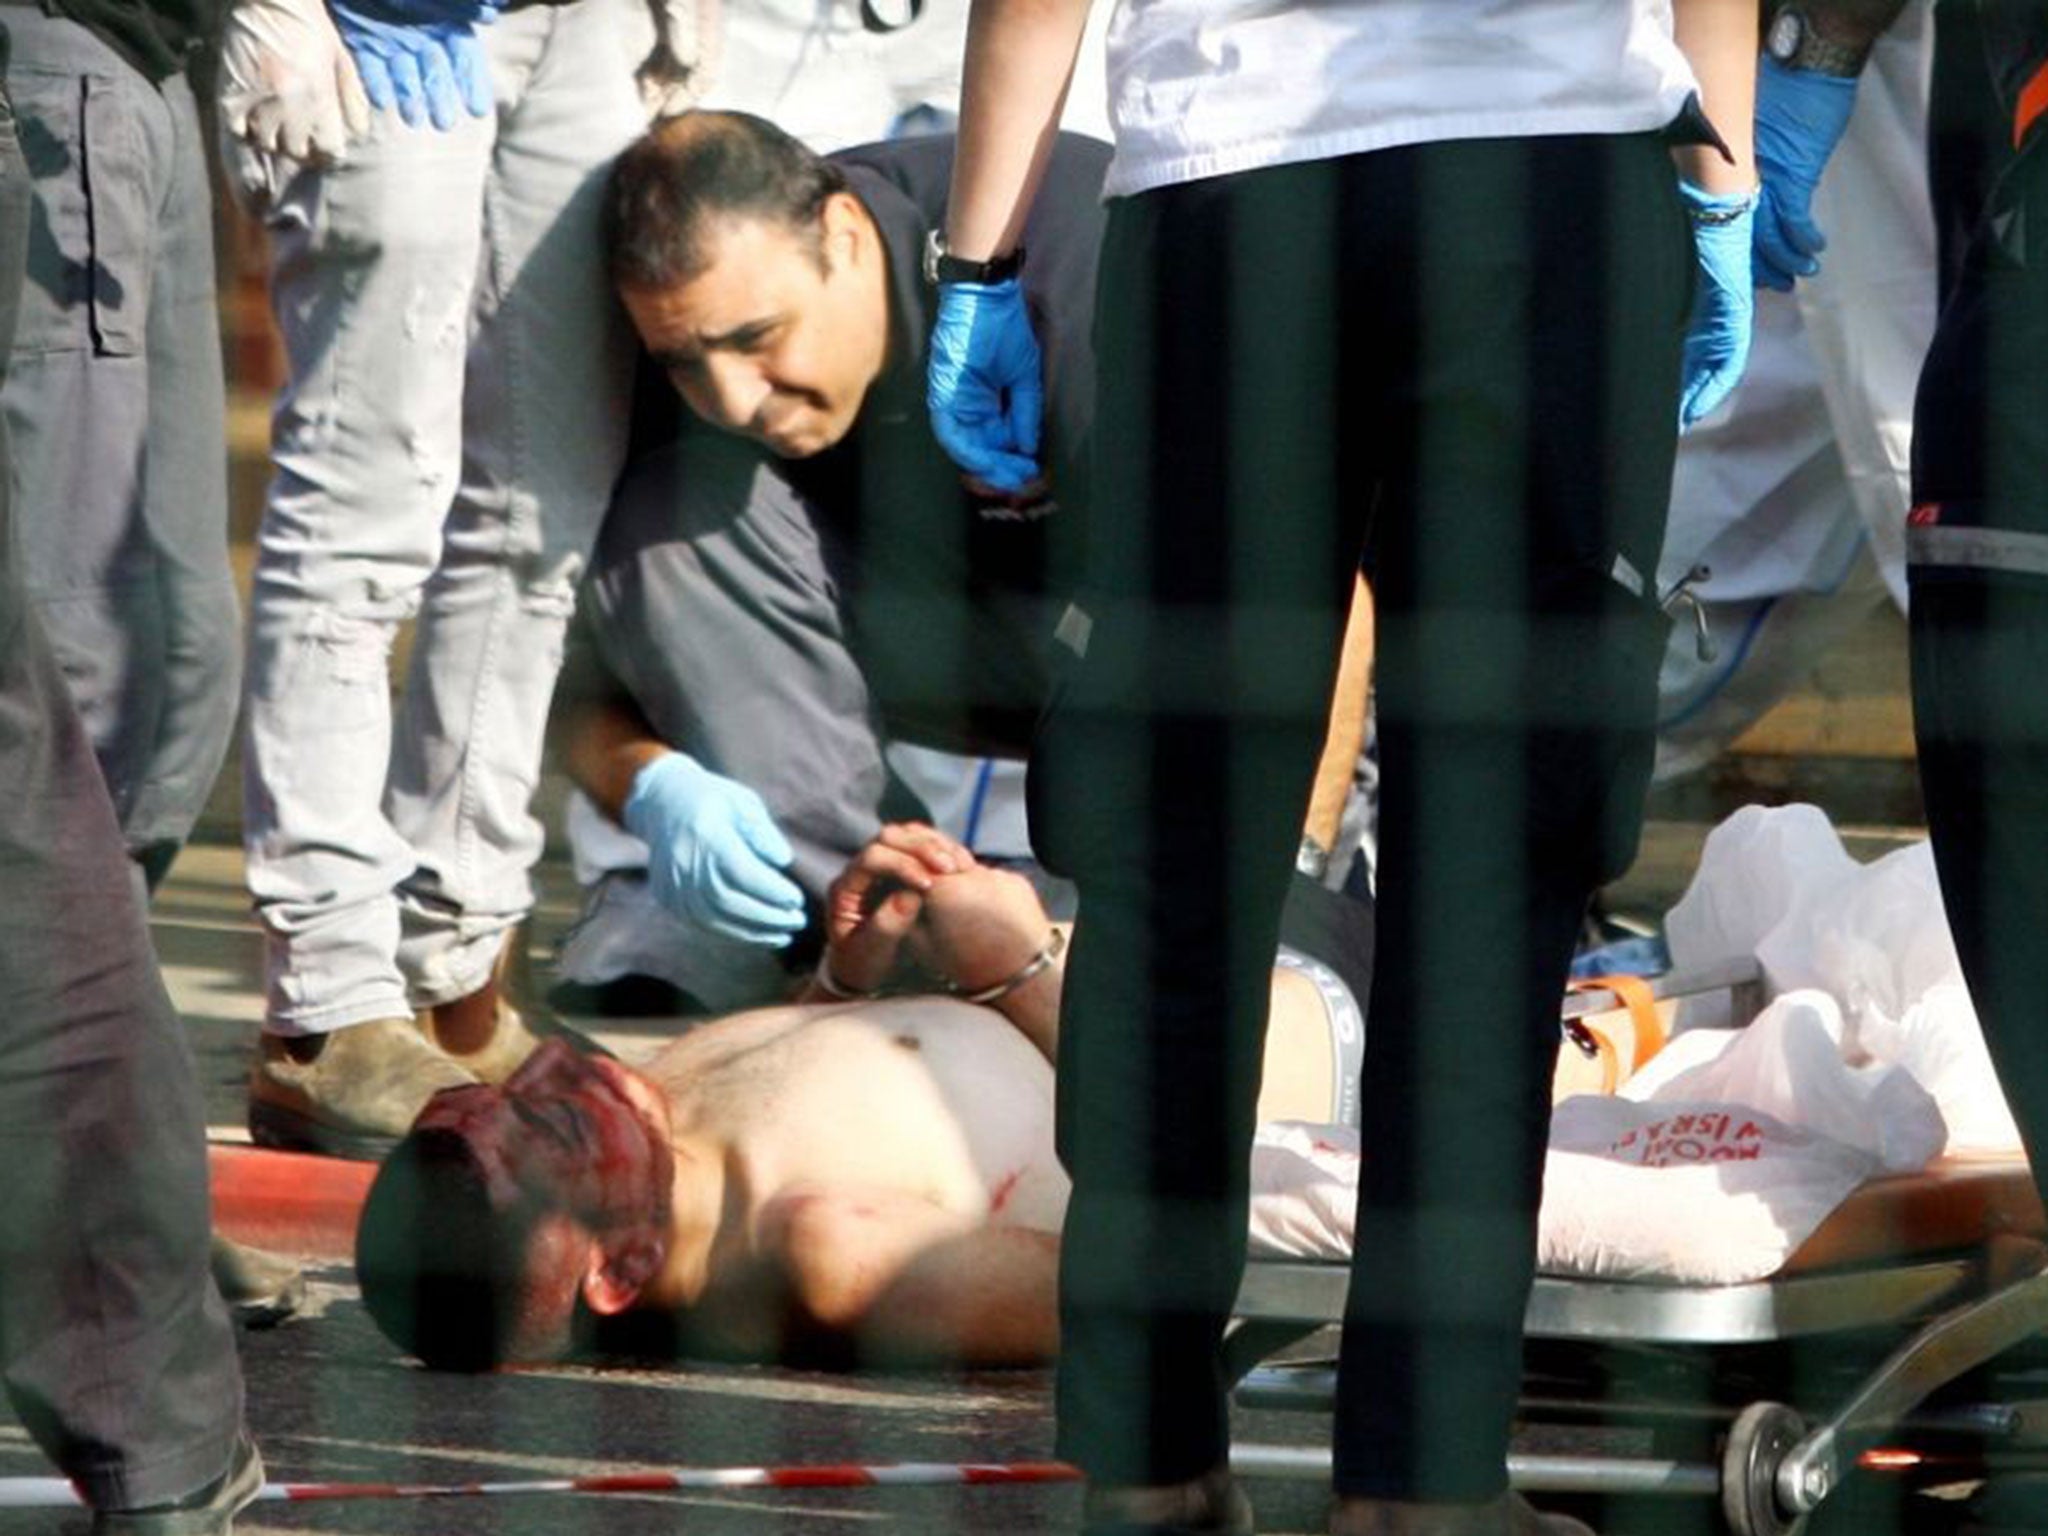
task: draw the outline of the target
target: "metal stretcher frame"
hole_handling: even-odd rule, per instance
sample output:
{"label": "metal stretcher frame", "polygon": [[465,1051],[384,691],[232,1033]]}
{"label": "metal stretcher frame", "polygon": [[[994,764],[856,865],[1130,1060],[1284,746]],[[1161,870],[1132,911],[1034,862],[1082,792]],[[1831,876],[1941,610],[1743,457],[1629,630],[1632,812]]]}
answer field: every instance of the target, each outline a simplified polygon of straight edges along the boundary
{"label": "metal stretcher frame", "polygon": [[[1997,1439],[2021,1432],[2020,1412],[1995,1404],[1914,1416],[1927,1397],[2048,1329],[2048,1251],[2034,1238],[1990,1229],[1960,1248],[1795,1272],[1752,1283],[1716,1286],[1538,1276],[1525,1325],[1530,1339],[1585,1346],[1628,1345],[1664,1348],[1768,1347],[1854,1332],[1900,1339],[1887,1357],[1811,1420],[1781,1402],[1754,1401],[1733,1415],[1717,1462],[1617,1456],[1510,1456],[1510,1482],[1526,1493],[1717,1495],[1727,1527],[1738,1536],[1790,1536],[1838,1485],[1857,1457],[1906,1425]],[[1241,1407],[1329,1409],[1335,1376],[1326,1365],[1263,1366],[1262,1361],[1342,1319],[1349,1269],[1344,1263],[1254,1260],[1248,1265],[1225,1353]],[[1730,992],[1735,1020],[1753,1018],[1763,1000],[1760,969],[1752,961],[1658,978],[1650,988],[1658,1002]],[[1328,1454],[1248,1444],[1233,1451],[1233,1464],[1248,1475],[1325,1477]],[[1596,991],[1567,998],[1562,1017],[1582,1017],[1621,1006],[1619,997]]]}

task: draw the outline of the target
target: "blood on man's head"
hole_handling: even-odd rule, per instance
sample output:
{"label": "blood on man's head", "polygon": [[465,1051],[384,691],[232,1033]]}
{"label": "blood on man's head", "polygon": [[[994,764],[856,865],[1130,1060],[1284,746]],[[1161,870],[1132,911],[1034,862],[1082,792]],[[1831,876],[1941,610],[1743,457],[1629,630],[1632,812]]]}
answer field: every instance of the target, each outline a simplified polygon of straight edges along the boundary
{"label": "blood on man's head", "polygon": [[674,1163],[667,1135],[616,1063],[588,1058],[558,1040],[546,1042],[503,1087],[470,1085],[437,1093],[377,1174],[358,1228],[356,1266],[365,1307],[386,1336],[433,1368],[473,1371],[558,1358],[572,1349],[585,1300],[615,1311],[658,1271],[666,1254]]}

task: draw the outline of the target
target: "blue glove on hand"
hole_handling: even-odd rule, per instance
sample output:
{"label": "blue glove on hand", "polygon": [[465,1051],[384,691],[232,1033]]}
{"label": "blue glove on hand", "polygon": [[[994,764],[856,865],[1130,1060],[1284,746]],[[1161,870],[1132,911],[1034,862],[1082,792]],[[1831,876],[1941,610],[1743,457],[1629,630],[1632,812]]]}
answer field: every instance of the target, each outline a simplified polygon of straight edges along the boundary
{"label": "blue glove on hand", "polygon": [[671,752],[639,770],[623,809],[624,824],[650,848],[650,885],[662,905],[687,921],[741,941],[780,949],[807,925],[803,892],[784,872],[794,855],[756,791],[709,771],[687,755]]}
{"label": "blue glove on hand", "polygon": [[1014,493],[1039,477],[1037,457],[1043,412],[1042,360],[1019,279],[1013,277],[997,283],[957,282],[941,284],[937,314],[931,334],[926,397],[935,436],[952,459],[969,474],[998,491]]}
{"label": "blue glove on hand", "polygon": [[1685,432],[1720,405],[1740,381],[1750,350],[1754,309],[1752,243],[1757,194],[1721,195],[1706,193],[1682,181],[1679,188],[1692,222],[1698,271],[1694,302],[1684,344],[1679,429]]}
{"label": "blue glove on hand", "polygon": [[352,56],[371,107],[380,110],[396,109],[407,126],[416,127],[429,120],[441,132],[454,126],[462,109],[476,117],[488,116],[493,104],[488,64],[474,27],[495,20],[496,7],[445,0],[329,0],[329,11]]}
{"label": "blue glove on hand", "polygon": [[1754,231],[1756,283],[1780,291],[1790,291],[1796,279],[1816,273],[1826,240],[1811,214],[1811,198],[1854,110],[1856,79],[1785,67],[1767,56],[1759,64],[1755,116],[1755,153],[1762,185]]}

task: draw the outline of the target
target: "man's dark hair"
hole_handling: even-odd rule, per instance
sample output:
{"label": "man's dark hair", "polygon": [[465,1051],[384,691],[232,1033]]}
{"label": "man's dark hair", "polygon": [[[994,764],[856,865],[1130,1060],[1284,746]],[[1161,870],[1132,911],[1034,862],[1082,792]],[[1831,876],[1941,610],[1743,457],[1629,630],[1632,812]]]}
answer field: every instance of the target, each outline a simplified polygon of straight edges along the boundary
{"label": "man's dark hair", "polygon": [[612,170],[605,203],[605,235],[611,279],[619,287],[661,290],[700,275],[711,265],[708,236],[719,221],[738,217],[778,223],[820,241],[820,217],[828,197],[848,186],[840,169],[767,120],[744,113],[697,111],[663,120],[622,153]]}
{"label": "man's dark hair", "polygon": [[364,1307],[387,1337],[434,1369],[484,1372],[504,1363],[555,1358],[568,1348],[576,1311],[576,1270],[549,1263],[540,1219],[550,1213],[528,1200],[494,1200],[486,1173],[461,1135],[430,1129],[409,1134],[383,1164],[365,1203],[356,1237],[356,1269]]}

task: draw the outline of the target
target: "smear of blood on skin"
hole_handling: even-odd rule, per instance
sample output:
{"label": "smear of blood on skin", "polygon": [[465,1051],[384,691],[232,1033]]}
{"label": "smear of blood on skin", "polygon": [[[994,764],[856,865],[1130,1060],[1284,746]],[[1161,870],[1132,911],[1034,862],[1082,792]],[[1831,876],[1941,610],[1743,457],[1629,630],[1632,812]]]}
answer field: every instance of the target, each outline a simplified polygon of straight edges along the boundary
{"label": "smear of blood on skin", "polygon": [[1022,1170],[1009,1173],[997,1182],[990,1199],[990,1214],[1001,1212],[1014,1193],[1022,1178]]}

